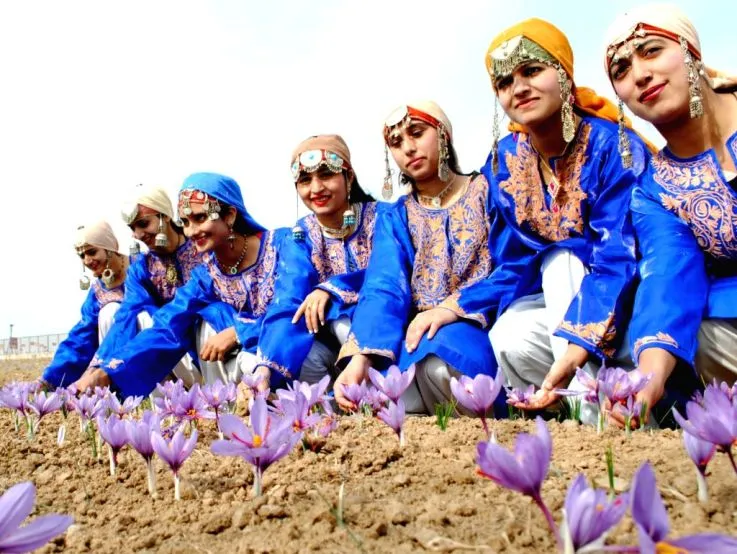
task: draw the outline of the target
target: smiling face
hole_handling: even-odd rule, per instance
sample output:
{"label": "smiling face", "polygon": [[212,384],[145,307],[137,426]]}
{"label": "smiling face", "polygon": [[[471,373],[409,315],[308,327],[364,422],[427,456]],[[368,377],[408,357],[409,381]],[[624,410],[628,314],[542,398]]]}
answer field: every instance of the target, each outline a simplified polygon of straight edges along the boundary
{"label": "smiling face", "polygon": [[512,74],[495,80],[495,86],[499,101],[504,111],[511,120],[527,127],[533,127],[542,123],[553,117],[559,118],[562,105],[561,92],[557,69],[544,63],[532,61],[517,66]]}
{"label": "smiling face", "polygon": [[688,76],[683,53],[679,44],[667,38],[655,35],[647,35],[642,39],[629,41],[619,46],[609,65],[609,74],[616,93],[634,114],[656,125],[666,124],[689,114],[689,87]]}
{"label": "smiling face", "polygon": [[437,177],[439,160],[438,139],[438,130],[426,122],[416,119],[411,119],[407,125],[399,126],[391,131],[387,139],[387,144],[395,161],[402,172],[416,182],[420,182]]}
{"label": "smiling face", "polygon": [[85,245],[78,250],[78,254],[83,262],[84,266],[91,271],[96,278],[100,278],[107,265],[109,254],[105,249],[90,245]]}
{"label": "smiling face", "polygon": [[[155,238],[159,230],[159,214],[154,210],[145,206],[139,205],[136,219],[128,225],[132,232],[134,238],[142,242],[151,250],[156,249]],[[162,215],[165,227],[168,223],[168,217]]]}
{"label": "smiling face", "polygon": [[229,226],[234,223],[236,214],[235,209],[231,207],[220,214],[217,219],[211,219],[203,203],[193,202],[189,206],[191,213],[185,215],[184,211],[180,206],[179,213],[185,237],[192,239],[198,253],[203,253],[215,250],[227,244],[227,238],[230,234]]}
{"label": "smiling face", "polygon": [[348,198],[347,177],[352,178],[351,172],[342,170],[336,174],[327,167],[322,166],[318,170],[313,172],[301,171],[296,183],[296,189],[305,206],[318,216],[331,216],[344,211],[348,204]]}

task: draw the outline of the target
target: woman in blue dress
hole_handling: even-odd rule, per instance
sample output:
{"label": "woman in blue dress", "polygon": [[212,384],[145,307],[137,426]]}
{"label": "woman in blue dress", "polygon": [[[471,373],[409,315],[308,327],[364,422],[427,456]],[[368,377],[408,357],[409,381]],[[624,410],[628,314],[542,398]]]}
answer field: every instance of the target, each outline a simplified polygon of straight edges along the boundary
{"label": "woman in blue dress", "polygon": [[[100,346],[89,367],[98,369],[141,330],[152,326],[152,317],[160,307],[172,300],[177,289],[188,281],[195,266],[202,262],[203,255],[198,252],[193,242],[185,237],[182,228],[176,224],[171,199],[162,187],[138,186],[122,212],[123,219],[130,228],[135,240],[143,242],[149,251],[136,255],[128,270],[125,294],[110,331]],[[211,327],[223,330],[232,324],[232,309],[226,303],[218,302],[207,307],[201,314]],[[174,368],[172,373],[190,386],[201,377],[191,355],[186,354]],[[78,387],[85,387],[85,382],[77,383]]]}
{"label": "woman in blue dress", "polygon": [[83,273],[80,283],[81,288],[89,291],[81,310],[81,319],[70,331],[66,339],[59,345],[51,362],[45,369],[42,376],[42,382],[55,387],[71,385],[80,377],[90,364],[100,344],[108,333],[113,323],[113,319],[120,306],[123,296],[128,258],[118,252],[118,242],[109,224],[103,220],[94,224],[78,228],[75,250],[82,260],[83,266],[91,271],[95,279],[91,282],[88,276]]}
{"label": "woman in blue dress", "polygon": [[298,195],[311,214],[299,220],[292,231],[292,237],[284,240],[279,258],[278,275],[274,299],[266,313],[259,342],[259,365],[271,371],[287,371],[301,380],[311,383],[317,382],[333,368],[340,347],[347,339],[352,314],[358,299],[371,251],[378,204],[361,188],[351,164],[349,147],[339,135],[320,135],[308,138],[299,144],[292,154],[292,173]]}
{"label": "woman in blue dress", "polygon": [[694,381],[693,366],[705,383],[716,379],[733,383],[737,375],[737,102],[737,81],[704,66],[697,29],[681,10],[673,6],[645,5],[623,15],[612,26],[607,36],[606,69],[616,93],[636,116],[652,123],[668,143],[653,159],[648,172],[633,194],[632,215],[642,259],[639,266],[641,280],[635,300],[635,313],[630,330],[633,354],[641,370],[653,376],[646,389],[641,392],[638,399],[652,406],[674,383]]}
{"label": "woman in blue dress", "polygon": [[[276,231],[267,231],[250,216],[245,207],[239,186],[232,178],[213,173],[196,173],[187,178],[180,189],[178,209],[185,235],[204,256],[203,263],[192,269],[189,281],[178,289],[170,302],[157,310],[153,317],[153,326],[142,331],[98,370],[92,373],[91,385],[111,384],[125,396],[149,394],[191,348],[203,319],[202,312],[215,303],[222,302],[230,306],[233,314],[226,328],[212,334],[199,350],[199,364],[205,384],[215,381],[238,382],[243,372],[253,370],[262,317],[273,297],[278,245],[283,233]],[[272,376],[272,383],[278,383],[292,376],[275,372]]]}
{"label": "woman in blue dress", "polygon": [[464,288],[487,278],[492,272],[494,258],[490,242],[495,219],[491,211],[488,184],[483,175],[463,175],[459,169],[452,141],[453,131],[447,116],[435,102],[424,101],[402,106],[393,112],[385,123],[384,134],[387,156],[386,196],[391,196],[391,176],[387,160],[390,151],[401,172],[401,181],[410,186],[409,192],[389,207],[377,220],[373,250],[348,339],[341,349],[339,361],[347,365],[337,379],[334,389],[337,402],[345,409],[356,408],[344,396],[343,385],[365,381],[369,365],[381,369],[396,363],[402,371],[416,363],[416,388],[410,390],[405,401],[409,412],[434,413],[435,405],[451,399],[449,381],[452,376],[484,374],[495,375],[496,365],[486,335],[493,310],[483,312],[466,303],[462,293]]}
{"label": "woman in blue dress", "polygon": [[[517,264],[517,287],[500,305],[500,316],[490,332],[493,349],[510,385],[523,388],[531,384],[542,388],[530,404],[516,406],[525,409],[544,409],[559,399],[552,391],[566,386],[579,366],[595,371],[603,360],[619,357],[629,359],[625,351],[616,355],[628,323],[636,272],[636,254],[634,234],[628,212],[631,189],[646,168],[649,154],[645,144],[629,129],[618,130],[616,107],[590,90],[573,84],[573,54],[566,36],[549,22],[531,18],[505,30],[493,40],[487,53],[486,63],[498,101],[511,122],[512,134],[496,141],[483,170],[501,215],[529,252],[523,264],[504,253],[501,258],[502,268],[510,260]],[[623,159],[618,152],[627,150]]]}

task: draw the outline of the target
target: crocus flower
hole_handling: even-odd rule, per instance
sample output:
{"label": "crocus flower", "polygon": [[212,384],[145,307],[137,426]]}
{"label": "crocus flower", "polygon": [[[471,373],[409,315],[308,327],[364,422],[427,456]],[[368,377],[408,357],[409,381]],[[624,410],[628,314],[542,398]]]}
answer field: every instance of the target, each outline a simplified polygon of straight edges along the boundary
{"label": "crocus flower", "polygon": [[415,376],[415,367],[413,363],[405,372],[401,372],[398,366],[394,365],[390,366],[384,375],[373,368],[369,368],[369,377],[374,386],[378,389],[391,400],[396,403],[411,384]]}
{"label": "crocus flower", "polygon": [[83,429],[86,429],[90,421],[96,417],[105,407],[105,401],[94,395],[90,395],[84,394],[76,399],[75,404],[75,409],[81,419],[83,425]]}
{"label": "crocus flower", "polygon": [[236,384],[232,382],[225,384],[219,380],[215,381],[200,388],[200,393],[208,407],[214,411],[216,421],[218,420],[220,413],[224,407],[236,401],[237,395],[237,389]]}
{"label": "crocus flower", "polygon": [[115,472],[117,465],[117,454],[128,442],[127,427],[124,421],[115,416],[111,416],[106,419],[99,415],[97,420],[99,433],[103,440],[108,446],[110,470],[111,477]]}
{"label": "crocus flower", "polygon": [[567,546],[566,552],[578,552],[586,547],[585,551],[597,551],[602,548],[608,532],[617,525],[627,511],[629,500],[626,494],[620,495],[610,501],[606,490],[589,488],[584,474],[579,474],[569,488],[566,497],[564,505],[564,522],[562,531],[563,539]]}
{"label": "crocus flower", "polygon": [[35,502],[36,492],[35,486],[30,481],[13,485],[0,498],[0,553],[24,553],[33,551],[43,546],[55,537],[64,532],[74,521],[71,516],[55,514],[49,514],[35,518],[32,522],[22,527],[19,526],[25,518],[32,512]]}
{"label": "crocus flower", "polygon": [[159,415],[163,418],[173,414],[173,399],[186,391],[184,385],[183,380],[179,379],[175,381],[167,381],[157,384],[156,389],[157,396],[154,397],[152,402],[154,407],[159,413]]}
{"label": "crocus flower", "polygon": [[632,418],[639,417],[642,411],[642,403],[639,401],[635,401],[635,396],[630,396],[624,401],[613,405],[613,410],[621,414],[625,421],[625,428],[628,433],[630,432]]}
{"label": "crocus flower", "polygon": [[613,404],[625,401],[628,397],[636,395],[639,392],[646,386],[650,379],[650,375],[645,376],[638,370],[627,371],[621,368],[615,367],[611,368],[603,367],[598,372],[599,389]]}
{"label": "crocus flower", "polygon": [[63,398],[59,395],[55,393],[47,393],[42,391],[31,394],[27,402],[27,406],[29,410],[37,414],[36,422],[30,425],[29,432],[33,435],[37,432],[42,418],[46,415],[60,409],[63,404]]}
{"label": "crocus flower", "polygon": [[650,464],[646,462],[638,470],[633,479],[631,490],[631,514],[638,531],[640,552],[644,554],[653,554],[660,552],[704,553],[704,554],[737,552],[737,538],[725,535],[708,533],[692,535],[675,539],[668,539],[669,527],[669,519],[661,496],[657,488],[654,474]]}
{"label": "crocus flower", "polygon": [[269,389],[261,391],[260,388],[265,379],[264,375],[257,371],[252,372],[244,372],[240,382],[250,391],[252,399],[260,396],[266,398],[269,394]]}
{"label": "crocus flower", "polygon": [[507,395],[507,404],[514,405],[519,404],[528,405],[535,393],[535,386],[531,384],[526,389],[512,388],[505,387]]}
{"label": "crocus flower", "polygon": [[234,456],[239,456],[254,466],[254,495],[259,496],[261,492],[262,475],[272,464],[288,454],[302,437],[302,433],[295,433],[289,420],[280,418],[268,412],[266,401],[261,397],[255,397],[250,414],[250,425],[246,426],[240,418],[234,415],[226,414],[221,417],[219,424],[225,439],[214,441],[210,449],[215,455]]}
{"label": "crocus flower", "polygon": [[708,492],[706,480],[706,472],[708,464],[711,460],[716,451],[716,445],[707,441],[705,441],[689,433],[684,431],[683,435],[684,445],[689,456],[695,465],[698,489],[698,498],[700,502],[705,503],[708,501]]}
{"label": "crocus flower", "polygon": [[310,408],[311,407],[321,402],[325,397],[325,393],[330,381],[330,376],[326,375],[317,383],[311,384],[297,380],[293,381],[286,389],[279,389],[275,392],[279,400],[287,399],[288,400],[295,400],[297,395],[301,395],[305,397]]}
{"label": "crocus flower", "polygon": [[110,394],[106,399],[108,411],[119,418],[122,418],[132,412],[141,404],[143,397],[141,396],[132,396],[128,397],[121,403],[116,394]]}
{"label": "crocus flower", "polygon": [[341,384],[346,399],[353,403],[358,409],[365,397],[367,393],[367,387],[365,381],[357,384]]}
{"label": "crocus flower", "polygon": [[547,475],[552,453],[552,444],[550,434],[543,419],[539,415],[536,419],[537,434],[533,435],[525,433],[518,435],[515,442],[514,453],[508,451],[492,439],[486,442],[478,442],[476,461],[479,467],[478,473],[502,486],[529,496],[533,499],[540,508],[545,516],[551,529],[556,536],[559,546],[562,546],[558,529],[549,510],[542,500],[541,493],[542,484]]}
{"label": "crocus flower", "polygon": [[450,381],[450,387],[453,395],[462,406],[481,419],[483,427],[488,439],[490,435],[486,419],[502,387],[503,372],[499,371],[495,379],[482,373],[472,379],[466,375],[461,376],[460,380],[452,377]]}
{"label": "crocus flower", "polygon": [[283,415],[282,417],[292,422],[292,426],[295,432],[305,432],[312,428],[320,422],[320,415],[317,413],[311,413],[311,406],[308,398],[301,394],[296,394],[294,399],[283,399],[281,403],[281,407]]}
{"label": "crocus flower", "polygon": [[200,419],[215,419],[215,414],[208,410],[208,405],[201,395],[199,386],[196,382],[189,391],[184,391],[179,392],[171,399],[172,405],[172,413],[179,421],[191,423]]}
{"label": "crocus flower", "polygon": [[167,440],[155,431],[152,432],[151,439],[152,446],[156,454],[169,466],[173,473],[175,486],[175,500],[180,500],[180,486],[179,471],[196,446],[198,433],[194,430],[189,438],[186,438],[182,430],[176,432],[171,440]]}
{"label": "crocus flower", "polygon": [[155,476],[153,461],[154,450],[151,440],[152,435],[157,433],[160,434],[160,421],[159,417],[156,413],[146,410],[143,414],[141,420],[126,420],[126,432],[129,445],[137,451],[143,458],[146,464],[147,472],[147,482],[149,493],[152,497],[156,495]]}
{"label": "crocus flower", "polygon": [[396,402],[392,401],[378,412],[377,417],[391,428],[393,429],[398,436],[401,448],[405,445],[405,439],[403,431],[403,425],[405,417],[405,403],[399,398]]}
{"label": "crocus flower", "polygon": [[673,410],[674,418],[684,430],[701,439],[717,445],[721,451],[730,452],[731,446],[737,439],[737,410],[728,397],[720,388],[709,384],[705,389],[702,402],[689,401],[686,406],[686,413],[688,420],[685,420],[677,410]]}
{"label": "crocus flower", "polygon": [[360,402],[361,406],[369,409],[374,416],[383,408],[389,400],[380,390],[372,386],[367,386],[365,394]]}

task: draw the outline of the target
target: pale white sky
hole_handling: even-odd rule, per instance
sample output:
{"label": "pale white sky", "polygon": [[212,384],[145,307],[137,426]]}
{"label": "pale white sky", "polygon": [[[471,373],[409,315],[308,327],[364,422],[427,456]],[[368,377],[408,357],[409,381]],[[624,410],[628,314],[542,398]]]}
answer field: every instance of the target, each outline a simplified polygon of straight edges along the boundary
{"label": "pale white sky", "polygon": [[[124,252],[131,241],[118,213],[121,202],[136,183],[156,183],[175,193],[183,179],[192,172],[211,171],[228,174],[240,182],[249,211],[266,226],[291,226],[296,218],[296,198],[289,171],[291,149],[307,135],[336,132],[347,140],[360,182],[378,197],[383,177],[382,120],[395,106],[417,97],[435,99],[451,118],[462,168],[469,170],[482,166],[490,146],[493,98],[484,64],[485,51],[494,34],[524,18],[536,16],[550,20],[568,34],[576,56],[576,82],[613,98],[603,67],[602,35],[616,15],[638,1],[516,0],[387,0],[201,1],[9,0],[0,2],[0,181],[5,201],[2,217],[3,263],[0,273],[0,337],[6,337],[11,322],[16,336],[67,331],[77,320],[84,294],[77,286],[81,265],[72,247],[75,229],[84,222],[105,217],[113,224]],[[734,69],[734,22],[737,11],[733,0],[676,0],[698,26],[706,63],[725,70]]]}

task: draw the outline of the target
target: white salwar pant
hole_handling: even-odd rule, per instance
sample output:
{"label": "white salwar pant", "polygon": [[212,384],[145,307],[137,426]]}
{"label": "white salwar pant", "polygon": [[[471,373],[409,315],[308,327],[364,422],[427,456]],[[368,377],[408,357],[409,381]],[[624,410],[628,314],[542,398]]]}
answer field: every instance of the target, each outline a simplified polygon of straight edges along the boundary
{"label": "white salwar pant", "polygon": [[696,369],[705,384],[709,384],[715,379],[719,381],[725,381],[731,386],[737,378],[737,319],[713,319],[702,321],[699,331],[698,340],[698,348],[695,361]]}
{"label": "white salwar pant", "polygon": [[98,314],[98,344],[101,344],[108,333],[114,322],[114,316],[120,307],[120,303],[116,302],[110,302],[101,308]]}
{"label": "white salwar pant", "polygon": [[[570,304],[580,289],[582,280],[589,272],[582,262],[568,249],[557,249],[546,257],[542,265],[542,293],[520,298],[513,302],[493,326],[489,335],[500,370],[504,372],[507,385],[516,388],[524,388],[532,384],[539,387],[555,361],[562,358],[568,347],[568,340],[552,335],[563,320]],[[581,418],[584,423],[596,424],[598,417],[598,404],[583,402],[581,409]],[[616,358],[619,364],[627,368],[633,368],[625,336],[621,350],[617,352]],[[598,365],[589,362],[582,368],[594,377],[598,372]],[[574,377],[568,388],[576,390],[585,390],[584,386]]]}
{"label": "white salwar pant", "polygon": [[[402,396],[406,413],[417,415],[434,415],[436,405],[446,403],[452,399],[452,393],[450,387],[450,381],[452,377],[459,378],[462,374],[439,357],[434,355],[429,355],[415,365],[415,378]],[[461,405],[456,406],[458,412],[465,415],[473,415],[465,410]]]}

